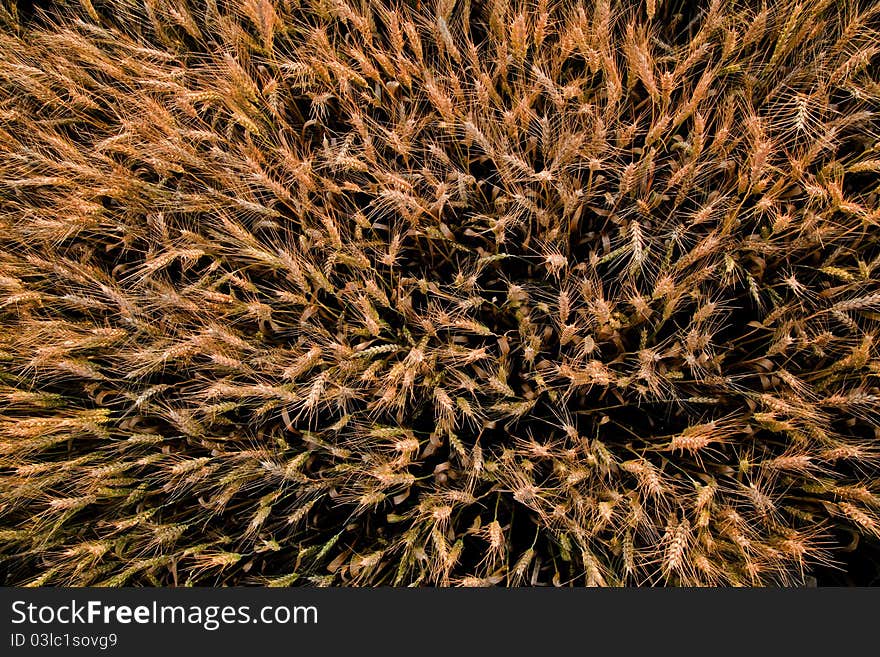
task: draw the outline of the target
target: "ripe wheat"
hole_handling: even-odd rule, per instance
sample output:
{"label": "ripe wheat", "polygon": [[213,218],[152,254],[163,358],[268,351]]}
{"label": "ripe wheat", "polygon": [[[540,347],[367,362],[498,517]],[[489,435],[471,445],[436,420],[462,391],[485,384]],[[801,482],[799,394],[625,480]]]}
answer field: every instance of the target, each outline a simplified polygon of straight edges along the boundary
{"label": "ripe wheat", "polygon": [[0,583],[20,585],[790,585],[880,539],[880,360],[880,207],[880,5],[849,0],[685,3],[679,0],[621,1],[187,0],[3,3],[0,21]]}

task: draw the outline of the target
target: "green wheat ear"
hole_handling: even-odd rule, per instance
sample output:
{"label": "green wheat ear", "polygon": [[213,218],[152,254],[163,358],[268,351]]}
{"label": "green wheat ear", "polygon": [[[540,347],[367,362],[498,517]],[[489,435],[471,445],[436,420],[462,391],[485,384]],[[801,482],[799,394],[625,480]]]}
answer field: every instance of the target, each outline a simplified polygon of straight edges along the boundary
{"label": "green wheat ear", "polygon": [[516,586],[521,585],[801,585],[811,576],[837,584],[877,561],[880,524],[878,413],[880,118],[880,5],[789,0],[715,2],[703,8],[678,0],[454,3],[240,0],[221,3],[68,0],[27,14],[0,5],[0,506],[0,585]]}

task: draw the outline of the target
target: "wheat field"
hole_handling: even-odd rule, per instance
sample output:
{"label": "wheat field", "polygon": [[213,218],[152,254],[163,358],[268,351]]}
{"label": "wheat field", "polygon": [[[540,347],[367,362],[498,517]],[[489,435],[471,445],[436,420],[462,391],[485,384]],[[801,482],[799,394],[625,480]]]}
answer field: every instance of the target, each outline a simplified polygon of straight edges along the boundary
{"label": "wheat field", "polygon": [[870,585],[880,577],[846,565],[880,556],[880,244],[880,3],[851,0],[716,0],[700,4],[670,0],[76,0],[31,2],[0,1],[0,584],[35,586],[292,586],[804,586],[817,579]]}

